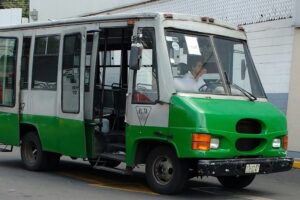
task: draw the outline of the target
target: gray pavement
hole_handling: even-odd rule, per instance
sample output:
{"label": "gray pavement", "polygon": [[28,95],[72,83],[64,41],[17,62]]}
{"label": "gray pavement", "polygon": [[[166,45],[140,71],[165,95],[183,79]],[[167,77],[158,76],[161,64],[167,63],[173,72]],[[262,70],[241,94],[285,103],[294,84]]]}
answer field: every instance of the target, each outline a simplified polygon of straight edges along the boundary
{"label": "gray pavement", "polygon": [[72,161],[71,159],[63,157],[58,170],[51,172],[32,172],[23,170],[18,149],[11,153],[0,153],[0,200],[69,200],[91,200],[95,199],[99,200],[110,199],[108,200],[157,199],[228,199],[259,200],[282,199],[296,200],[300,199],[300,169],[294,169],[288,172],[266,175],[257,176],[253,183],[244,190],[229,190],[222,188],[215,178],[194,179],[189,182],[189,187],[184,193],[174,196],[166,196],[153,193],[147,186],[144,178],[143,167],[137,170],[134,175],[128,176],[91,169],[87,163],[80,161]]}

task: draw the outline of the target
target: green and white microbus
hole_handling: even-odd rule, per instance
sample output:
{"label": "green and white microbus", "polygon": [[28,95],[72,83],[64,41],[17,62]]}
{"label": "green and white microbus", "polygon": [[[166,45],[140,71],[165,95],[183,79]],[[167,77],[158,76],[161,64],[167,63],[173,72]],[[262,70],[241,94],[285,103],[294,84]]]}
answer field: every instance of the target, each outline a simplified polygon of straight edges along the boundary
{"label": "green and white microbus", "polygon": [[[181,192],[188,179],[197,176],[214,176],[227,188],[243,188],[251,183],[256,174],[264,174],[290,170],[294,159],[287,158],[287,128],[285,116],[274,106],[268,102],[248,49],[245,33],[242,28],[229,26],[211,18],[185,15],[156,13],[136,14],[102,16],[64,20],[5,27],[0,28],[0,141],[3,145],[2,151],[10,151],[12,146],[20,146],[22,161],[26,169],[37,171],[55,168],[62,155],[87,160],[94,168],[98,169],[128,173],[137,165],[145,164],[147,183],[156,192],[166,194]],[[205,72],[201,77],[202,84],[191,78],[191,60],[200,59]],[[115,168],[121,162],[125,163],[126,169]],[[194,80],[198,85],[192,86]]]}

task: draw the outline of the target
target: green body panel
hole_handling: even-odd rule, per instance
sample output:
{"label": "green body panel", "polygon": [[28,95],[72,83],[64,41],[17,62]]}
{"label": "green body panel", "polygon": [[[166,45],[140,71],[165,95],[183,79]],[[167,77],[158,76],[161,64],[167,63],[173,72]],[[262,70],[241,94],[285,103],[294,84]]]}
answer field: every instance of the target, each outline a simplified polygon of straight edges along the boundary
{"label": "green body panel", "polygon": [[[137,146],[140,141],[147,140],[155,140],[169,143],[174,146],[179,158],[195,158],[199,159],[204,158],[212,159],[241,157],[245,156],[282,157],[286,156],[286,151],[282,148],[276,149],[272,148],[272,142],[274,138],[283,138],[287,133],[286,117],[274,106],[270,103],[266,102],[225,99],[209,99],[190,97],[173,96],[171,100],[169,112],[169,128],[151,127],[128,126],[126,130],[126,160],[128,165],[133,165]],[[206,151],[192,150],[192,133],[208,133],[215,137],[220,139],[220,144],[219,149]],[[236,132],[236,123],[242,119],[257,119],[262,125],[262,133],[258,134],[242,134]],[[235,144],[238,138],[253,138],[262,139],[261,144],[253,150],[247,151],[237,151]],[[158,136],[154,133],[159,131],[161,136]]]}
{"label": "green body panel", "polygon": [[153,141],[170,143],[174,142],[168,137],[158,136],[154,133],[159,131],[162,135],[165,134],[167,135],[169,133],[168,128],[157,127],[135,126],[127,126],[126,131],[126,162],[128,166],[134,166],[135,164],[135,157],[137,149],[139,143],[143,141]]}
{"label": "green body panel", "polygon": [[21,115],[20,119],[20,123],[30,124],[36,127],[42,144],[43,150],[48,151],[60,153],[60,154],[75,157],[85,158],[87,156],[86,149],[86,144],[85,127],[83,121],[76,120],[66,119],[55,117],[48,116],[26,115]]}
{"label": "green body panel", "polygon": [[85,124],[85,130],[86,150],[87,158],[94,158],[96,157],[95,150],[95,138],[93,134],[94,134],[95,126],[93,122],[91,121],[86,121]]}
{"label": "green body panel", "polygon": [[19,145],[20,141],[19,136],[19,115],[14,113],[0,112],[0,143],[10,145]]}

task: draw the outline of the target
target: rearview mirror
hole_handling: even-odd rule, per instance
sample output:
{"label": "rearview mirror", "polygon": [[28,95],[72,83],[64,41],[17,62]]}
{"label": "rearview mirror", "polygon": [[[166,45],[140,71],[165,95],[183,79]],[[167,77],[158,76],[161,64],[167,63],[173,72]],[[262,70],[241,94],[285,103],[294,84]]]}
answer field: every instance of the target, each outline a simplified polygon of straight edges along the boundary
{"label": "rearview mirror", "polygon": [[142,54],[143,47],[142,44],[138,43],[134,43],[136,44],[132,44],[130,54],[130,59],[129,68],[132,70],[139,70],[141,66],[141,62]]}
{"label": "rearview mirror", "polygon": [[246,64],[244,59],[242,60],[241,61],[241,79],[244,80],[245,80],[246,68]]}

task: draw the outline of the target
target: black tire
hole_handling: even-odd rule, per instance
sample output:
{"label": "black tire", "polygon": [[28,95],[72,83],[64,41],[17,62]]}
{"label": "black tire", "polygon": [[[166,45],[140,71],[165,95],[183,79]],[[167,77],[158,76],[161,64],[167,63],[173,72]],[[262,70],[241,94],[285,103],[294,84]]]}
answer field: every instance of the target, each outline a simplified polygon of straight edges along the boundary
{"label": "black tire", "polygon": [[176,153],[171,148],[164,146],[160,146],[151,151],[147,158],[146,165],[146,177],[149,187],[154,191],[161,194],[174,194],[182,192],[185,186],[189,176],[187,163],[177,157]]}
{"label": "black tire", "polygon": [[47,154],[48,160],[48,167],[47,165],[46,170],[53,170],[57,169],[57,168],[59,164],[61,155],[56,153],[48,152],[43,152]]}
{"label": "black tire", "polygon": [[41,143],[37,133],[33,132],[29,132],[24,135],[22,139],[21,150],[21,157],[23,164],[24,167],[29,170],[34,171],[40,171],[52,169],[56,168],[59,162],[60,156],[59,154],[48,152],[43,151]]}
{"label": "black tire", "polygon": [[255,175],[246,175],[244,176],[225,176],[217,177],[219,181],[224,187],[232,189],[241,189],[246,187],[251,184],[255,177]]}

